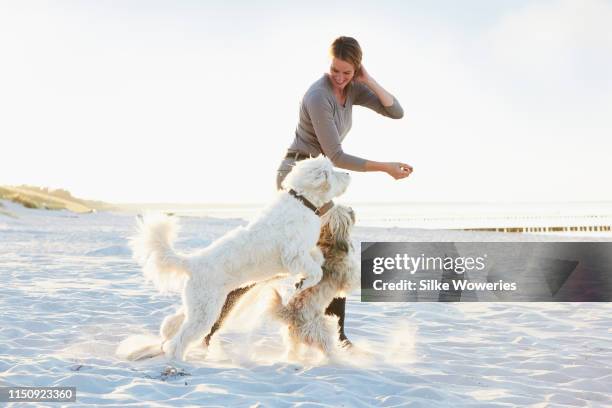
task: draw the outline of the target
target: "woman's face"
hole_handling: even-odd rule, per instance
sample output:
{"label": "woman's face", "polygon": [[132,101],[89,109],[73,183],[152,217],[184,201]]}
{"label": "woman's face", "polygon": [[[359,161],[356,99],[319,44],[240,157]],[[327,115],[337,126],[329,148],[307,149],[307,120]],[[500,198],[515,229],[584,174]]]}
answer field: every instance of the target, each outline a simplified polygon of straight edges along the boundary
{"label": "woman's face", "polygon": [[355,72],[354,66],[350,63],[346,61],[333,57],[332,60],[329,73],[333,86],[338,90],[342,91],[351,80],[353,79]]}

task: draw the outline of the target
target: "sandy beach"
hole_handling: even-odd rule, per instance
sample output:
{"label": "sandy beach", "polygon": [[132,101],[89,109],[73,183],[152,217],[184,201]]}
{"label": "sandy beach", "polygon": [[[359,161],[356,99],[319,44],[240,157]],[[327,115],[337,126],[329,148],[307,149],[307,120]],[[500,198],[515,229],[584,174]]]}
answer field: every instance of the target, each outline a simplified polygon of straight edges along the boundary
{"label": "sandy beach", "polygon": [[[155,336],[162,319],[179,307],[179,295],[160,296],[150,283],[146,283],[126,244],[135,224],[133,215],[110,213],[77,214],[66,211],[30,210],[2,200],[5,212],[0,215],[0,319],[0,386],[77,386],[77,403],[65,406],[314,406],[515,407],[603,407],[612,405],[612,306],[608,303],[362,303],[356,292],[347,301],[347,334],[357,347],[347,352],[346,361],[330,364],[312,351],[301,364],[286,362],[278,325],[263,315],[258,303],[231,321],[214,340],[206,359],[197,348],[191,351],[186,362],[169,366],[163,356],[140,362],[125,361],[115,354],[119,344],[129,338]],[[366,227],[355,228],[356,241],[507,241],[531,239],[519,234]],[[188,252],[205,246],[229,230],[247,222],[240,219],[182,217],[177,249]],[[535,240],[560,240],[549,235]]]}

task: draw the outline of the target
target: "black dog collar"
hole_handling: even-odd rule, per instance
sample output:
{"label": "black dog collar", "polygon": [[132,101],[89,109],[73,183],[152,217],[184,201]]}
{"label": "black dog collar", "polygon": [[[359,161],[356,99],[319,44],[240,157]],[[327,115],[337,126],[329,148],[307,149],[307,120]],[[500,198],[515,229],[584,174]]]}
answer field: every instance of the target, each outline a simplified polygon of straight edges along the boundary
{"label": "black dog collar", "polygon": [[287,192],[291,195],[300,201],[308,208],[313,211],[316,215],[320,216],[319,209],[307,199],[304,197],[298,194],[295,190],[291,189]]}

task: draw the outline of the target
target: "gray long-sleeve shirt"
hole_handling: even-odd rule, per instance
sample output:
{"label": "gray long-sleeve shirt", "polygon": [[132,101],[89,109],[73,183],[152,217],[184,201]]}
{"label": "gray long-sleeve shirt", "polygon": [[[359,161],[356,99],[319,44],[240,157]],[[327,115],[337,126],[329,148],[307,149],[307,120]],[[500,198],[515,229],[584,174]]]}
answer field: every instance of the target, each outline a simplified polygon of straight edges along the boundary
{"label": "gray long-sleeve shirt", "polygon": [[397,119],[403,117],[403,110],[398,101],[394,98],[392,106],[387,107],[383,106],[376,94],[362,83],[354,82],[349,85],[346,101],[344,107],[339,103],[333,93],[332,83],[326,74],[314,83],[307,91],[301,101],[299,115],[299,122],[296,129],[294,141],[288,150],[301,152],[316,156],[322,153],[329,158],[337,167],[357,171],[365,171],[366,160],[343,152],[341,143],[352,126],[352,105],[361,105],[369,108],[384,116]]}

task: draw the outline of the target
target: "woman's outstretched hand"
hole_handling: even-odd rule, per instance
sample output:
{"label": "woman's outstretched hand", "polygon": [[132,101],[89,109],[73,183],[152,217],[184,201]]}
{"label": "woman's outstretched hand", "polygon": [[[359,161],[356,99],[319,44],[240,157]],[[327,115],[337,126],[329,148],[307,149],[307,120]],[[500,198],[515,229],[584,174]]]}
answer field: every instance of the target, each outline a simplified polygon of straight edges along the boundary
{"label": "woman's outstretched hand", "polygon": [[409,165],[404,163],[398,162],[389,162],[385,164],[385,171],[396,180],[405,178],[409,176],[413,172],[413,168]]}

